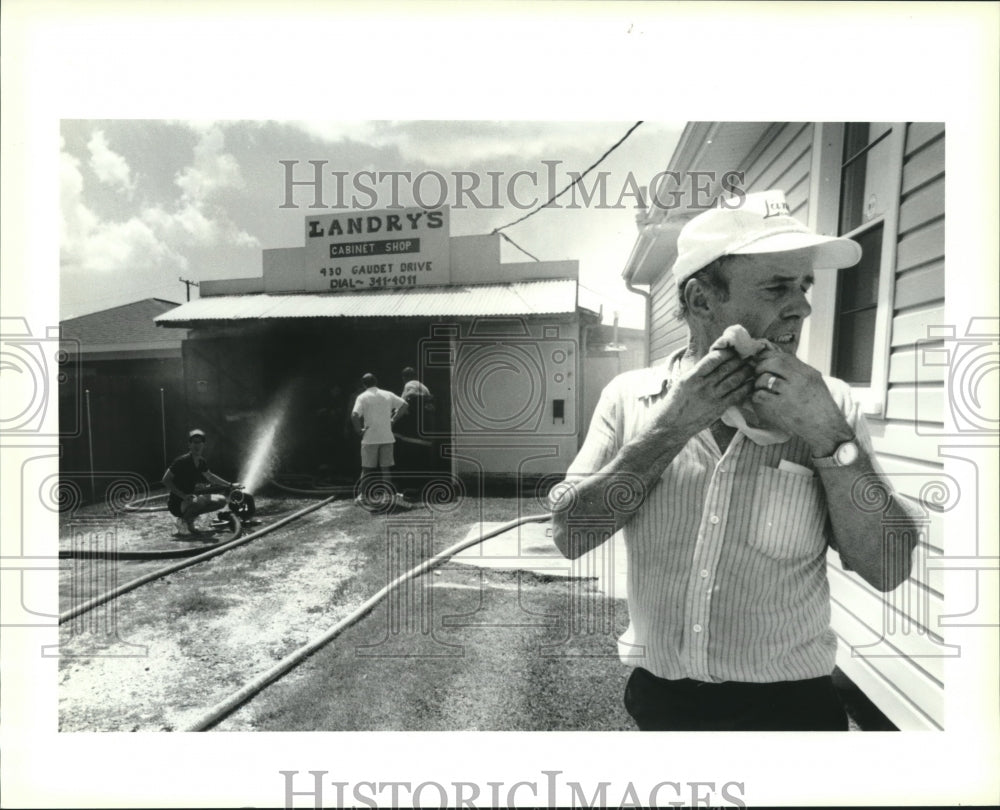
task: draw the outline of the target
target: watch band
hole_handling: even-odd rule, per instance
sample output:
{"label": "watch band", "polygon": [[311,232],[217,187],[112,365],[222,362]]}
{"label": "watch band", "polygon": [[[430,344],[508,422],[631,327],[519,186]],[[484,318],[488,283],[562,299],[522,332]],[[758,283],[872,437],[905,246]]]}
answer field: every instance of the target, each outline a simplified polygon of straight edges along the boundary
{"label": "watch band", "polygon": [[822,457],[814,457],[812,460],[814,467],[818,469],[850,466],[855,462],[860,454],[860,449],[855,437],[838,445],[830,456]]}

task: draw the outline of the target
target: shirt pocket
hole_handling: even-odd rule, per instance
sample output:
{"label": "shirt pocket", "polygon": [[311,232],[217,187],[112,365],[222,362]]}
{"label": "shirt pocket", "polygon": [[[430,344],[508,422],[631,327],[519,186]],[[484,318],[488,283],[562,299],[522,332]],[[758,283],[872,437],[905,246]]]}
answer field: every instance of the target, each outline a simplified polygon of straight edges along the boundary
{"label": "shirt pocket", "polygon": [[826,544],[824,530],[827,517],[826,499],[819,481],[816,477],[765,467],[757,471],[748,541],[750,545],[771,558],[788,560],[815,556],[822,552]]}

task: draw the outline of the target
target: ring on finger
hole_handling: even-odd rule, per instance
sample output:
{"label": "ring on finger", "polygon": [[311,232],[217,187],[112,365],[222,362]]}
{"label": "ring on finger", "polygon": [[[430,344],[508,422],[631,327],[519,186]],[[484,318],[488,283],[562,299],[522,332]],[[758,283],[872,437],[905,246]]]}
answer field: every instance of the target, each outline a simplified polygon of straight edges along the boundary
{"label": "ring on finger", "polygon": [[773,391],[773,387],[777,380],[777,378],[775,375],[771,375],[766,385],[767,391]]}

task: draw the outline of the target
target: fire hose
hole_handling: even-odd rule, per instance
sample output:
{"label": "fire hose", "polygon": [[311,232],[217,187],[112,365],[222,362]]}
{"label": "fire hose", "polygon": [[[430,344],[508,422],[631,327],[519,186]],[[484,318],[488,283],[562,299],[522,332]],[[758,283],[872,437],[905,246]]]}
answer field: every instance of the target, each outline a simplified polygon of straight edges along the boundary
{"label": "fire hose", "polygon": [[[166,499],[169,497],[169,493],[165,492],[146,497],[132,503],[125,504],[122,508],[124,512],[138,513],[167,511]],[[161,499],[165,502],[161,505],[148,507],[142,506],[150,502],[159,500]]]}
{"label": "fire hose", "polygon": [[337,496],[332,496],[308,506],[254,532],[214,547],[194,557],[188,558],[125,583],[110,591],[99,595],[60,614],[59,625],[98,606],[114,599],[142,585],[224,553],[229,550],[250,542],[302,516],[318,509],[334,500]]}
{"label": "fire hose", "polygon": [[211,728],[234,711],[241,705],[372,612],[386,597],[405,583],[431,571],[447,562],[458,553],[499,535],[528,523],[541,523],[550,520],[551,514],[545,513],[513,520],[477,537],[463,540],[402,574],[371,597],[348,616],[338,622],[321,635],[288,655],[272,667],[211,708],[185,730],[190,731],[204,731]]}
{"label": "fire hose", "polygon": [[[205,487],[203,492],[226,492],[228,511],[220,511],[218,515],[219,527],[226,526],[228,537],[219,540],[211,545],[198,548],[187,548],[145,551],[100,550],[71,549],[59,551],[59,559],[80,559],[93,560],[102,559],[139,561],[188,557],[214,549],[240,536],[243,530],[243,524],[253,517],[256,510],[254,497],[240,485],[234,485],[227,488],[215,487]],[[127,505],[124,510],[135,513],[161,511],[161,509],[149,509],[135,508],[129,509]],[[145,498],[135,503],[140,504],[151,499]],[[167,496],[159,495],[154,498]]]}

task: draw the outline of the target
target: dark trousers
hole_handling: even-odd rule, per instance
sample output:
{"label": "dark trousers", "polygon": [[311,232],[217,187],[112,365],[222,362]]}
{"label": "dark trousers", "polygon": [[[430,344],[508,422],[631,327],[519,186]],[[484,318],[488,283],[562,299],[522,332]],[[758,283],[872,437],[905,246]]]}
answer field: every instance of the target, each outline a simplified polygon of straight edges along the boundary
{"label": "dark trousers", "polygon": [[636,668],[627,682],[624,699],[626,709],[642,731],[846,731],[848,727],[847,715],[829,676],[805,680],[768,683],[751,683],[733,682],[711,683],[689,680],[669,680],[660,678],[642,668]]}

